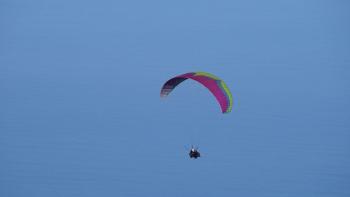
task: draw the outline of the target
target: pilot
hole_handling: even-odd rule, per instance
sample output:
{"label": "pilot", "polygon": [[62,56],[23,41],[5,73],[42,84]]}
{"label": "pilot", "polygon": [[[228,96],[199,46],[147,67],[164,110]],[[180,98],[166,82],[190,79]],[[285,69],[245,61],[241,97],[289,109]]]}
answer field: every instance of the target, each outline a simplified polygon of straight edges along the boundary
{"label": "pilot", "polygon": [[200,157],[200,154],[197,149],[196,149],[192,147],[189,153],[190,158],[198,159],[196,158]]}

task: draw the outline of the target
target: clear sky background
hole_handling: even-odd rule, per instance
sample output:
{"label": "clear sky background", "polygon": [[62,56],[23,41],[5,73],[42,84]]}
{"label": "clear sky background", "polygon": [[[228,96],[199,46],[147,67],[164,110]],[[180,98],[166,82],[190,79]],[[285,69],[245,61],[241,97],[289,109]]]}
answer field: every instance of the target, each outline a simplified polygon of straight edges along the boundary
{"label": "clear sky background", "polygon": [[[350,2],[345,0],[279,0],[197,1],[132,1],[34,0],[30,1],[0,0],[0,197],[40,196],[61,197],[126,196],[130,197],[163,196],[281,197],[285,196],[350,197],[350,22]],[[191,71],[208,71],[225,80],[234,95],[233,113],[223,115],[213,96],[205,88],[194,82],[188,81],[180,86],[165,100],[159,98],[160,87],[169,77]],[[203,158],[191,160],[187,156],[190,144],[199,145]]]}

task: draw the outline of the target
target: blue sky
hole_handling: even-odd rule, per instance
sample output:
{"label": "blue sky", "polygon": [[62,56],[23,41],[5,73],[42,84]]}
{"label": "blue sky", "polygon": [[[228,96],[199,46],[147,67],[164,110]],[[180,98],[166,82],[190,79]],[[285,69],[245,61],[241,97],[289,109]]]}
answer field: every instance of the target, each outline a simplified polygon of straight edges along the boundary
{"label": "blue sky", "polygon": [[[350,133],[349,113],[350,47],[350,3],[342,0],[276,1],[87,1],[2,0],[0,7],[0,196],[198,196],[331,196],[343,197],[350,195]],[[169,77],[191,71],[204,71],[212,73],[225,80],[234,95],[233,112],[223,116],[213,96],[204,88],[193,82],[184,83],[165,100],[159,98],[160,87]],[[199,146],[203,157],[197,160],[189,160],[187,153],[191,143]]]}

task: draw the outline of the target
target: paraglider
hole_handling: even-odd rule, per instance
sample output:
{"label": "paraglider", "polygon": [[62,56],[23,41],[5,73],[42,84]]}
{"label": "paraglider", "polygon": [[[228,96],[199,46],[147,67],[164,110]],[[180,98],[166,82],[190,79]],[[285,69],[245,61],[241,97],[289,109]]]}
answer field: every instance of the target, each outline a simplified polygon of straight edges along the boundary
{"label": "paraglider", "polygon": [[186,80],[189,79],[195,80],[204,86],[214,95],[218,102],[221,108],[222,113],[229,113],[232,109],[233,102],[232,99],[232,95],[226,84],[222,80],[215,76],[211,74],[203,72],[191,72],[189,73],[183,74],[172,78],[167,81],[163,86],[160,93],[161,97],[165,97],[168,96],[171,91],[181,83]]}
{"label": "paraglider", "polygon": [[[216,99],[220,106],[221,112],[225,114],[231,112],[233,104],[232,94],[231,93],[224,81],[217,77],[209,73],[203,72],[191,72],[180,75],[174,77],[165,82],[161,89],[160,96],[163,97],[167,97],[174,89],[176,87],[181,83],[188,79],[191,79],[198,82],[208,89],[213,95]],[[197,149],[192,147],[189,154],[190,158],[196,159],[201,156]]]}
{"label": "paraglider", "polygon": [[200,157],[200,154],[197,147],[196,150],[192,145],[192,147],[189,153],[190,158],[198,159],[196,158]]}

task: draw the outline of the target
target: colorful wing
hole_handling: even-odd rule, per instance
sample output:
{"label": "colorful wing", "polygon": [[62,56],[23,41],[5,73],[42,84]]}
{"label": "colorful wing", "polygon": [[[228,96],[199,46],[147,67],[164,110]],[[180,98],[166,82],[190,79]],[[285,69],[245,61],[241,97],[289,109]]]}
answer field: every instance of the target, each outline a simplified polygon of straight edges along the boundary
{"label": "colorful wing", "polygon": [[196,81],[200,83],[208,89],[215,97],[220,105],[221,109],[223,113],[227,113],[231,111],[232,109],[233,102],[232,95],[226,84],[220,79],[217,77],[209,73],[201,72],[190,72],[192,73],[188,73],[177,76],[167,81],[163,86],[161,90],[161,97],[165,97],[166,96],[178,85],[184,81],[188,79],[191,79]]}

